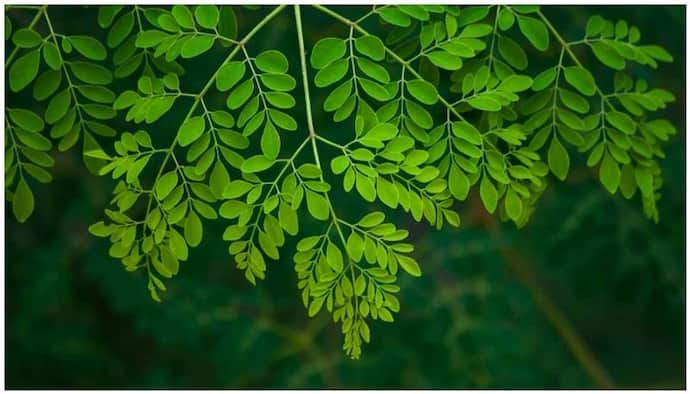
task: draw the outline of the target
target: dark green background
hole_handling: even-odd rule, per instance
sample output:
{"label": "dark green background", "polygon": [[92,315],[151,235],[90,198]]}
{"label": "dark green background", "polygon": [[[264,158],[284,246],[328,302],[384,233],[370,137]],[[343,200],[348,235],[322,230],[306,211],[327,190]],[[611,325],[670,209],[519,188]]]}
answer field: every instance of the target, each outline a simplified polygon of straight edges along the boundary
{"label": "dark green background", "polygon": [[[313,387],[532,388],[551,387],[584,388],[597,386],[529,292],[537,287],[560,310],[617,386],[631,388],[654,387],[685,388],[685,7],[555,7],[544,10],[567,40],[580,38],[588,16],[598,12],[611,19],[623,18],[641,28],[643,41],[663,45],[676,59],[656,70],[633,67],[634,74],[674,93],[678,101],[665,112],[679,130],[662,163],[666,182],[659,205],[661,221],[656,225],[644,218],[638,198],[628,201],[608,195],[579,156],[566,183],[553,182],[539,203],[532,222],[518,232],[511,224],[498,224],[497,231],[488,231],[495,219],[485,216],[476,195],[457,207],[464,222],[461,229],[434,230],[398,212],[388,213],[393,223],[410,229],[425,276],[419,279],[401,276],[401,309],[394,324],[373,323],[371,340],[360,361],[351,361],[341,352],[341,334],[324,313],[310,320],[301,304],[287,244],[284,260],[270,264],[266,281],[250,287],[228,255],[221,220],[206,225],[203,245],[193,250],[180,275],[170,282],[162,305],[150,301],[143,275],[126,273],[120,263],[108,257],[108,241],[91,237],[87,225],[101,219],[113,185],[111,179],[89,175],[76,152],[57,154],[53,184],[35,186],[37,209],[27,224],[17,224],[8,205],[5,228],[6,388],[148,388]],[[298,66],[292,9],[287,9],[249,45],[252,51],[276,47],[289,54],[293,72]],[[94,7],[54,7],[49,10],[58,31],[105,36],[96,24]],[[308,48],[322,36],[343,34],[344,28],[326,16],[303,6]],[[189,63],[182,87],[193,92],[203,85],[225,52],[219,46],[207,60]],[[337,187],[338,213],[355,220],[366,207]],[[342,128],[329,128],[329,117],[318,110],[325,94],[314,88],[317,133],[338,133]],[[267,10],[241,11],[240,32],[246,32]],[[30,14],[12,11],[14,26],[29,22]],[[163,127],[150,131],[160,141],[169,138],[170,132]],[[11,98],[11,106],[34,106],[22,96]],[[579,52],[585,64],[597,64],[588,51]],[[527,271],[535,278],[528,287],[520,278]],[[360,16],[365,8],[353,8],[345,12]],[[599,80],[611,80],[610,74],[597,74]]]}

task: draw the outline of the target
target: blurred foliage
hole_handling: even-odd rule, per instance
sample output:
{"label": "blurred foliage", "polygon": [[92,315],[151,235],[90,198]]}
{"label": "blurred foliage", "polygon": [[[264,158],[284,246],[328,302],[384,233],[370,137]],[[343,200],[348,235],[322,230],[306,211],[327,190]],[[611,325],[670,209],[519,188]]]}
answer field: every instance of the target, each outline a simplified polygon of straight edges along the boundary
{"label": "blurred foliage", "polygon": [[[647,76],[652,84],[672,90],[678,101],[667,112],[680,131],[661,165],[667,180],[660,203],[660,222],[657,226],[642,216],[638,202],[611,198],[581,162],[565,183],[554,182],[543,196],[532,222],[519,232],[510,224],[492,224],[475,194],[460,209],[463,228],[435,231],[402,215],[391,214],[390,220],[410,228],[425,275],[420,279],[401,278],[401,310],[394,325],[375,324],[373,341],[359,362],[342,355],[339,329],[323,314],[309,320],[300,301],[290,260],[273,264],[265,282],[253,288],[233,266],[221,238],[222,224],[211,223],[202,247],[192,250],[183,275],[172,281],[164,304],[151,302],[141,277],[125,272],[117,261],[107,257],[107,241],[96,239],[86,232],[108,201],[111,180],[89,175],[77,153],[57,154],[54,183],[40,186],[34,216],[22,226],[9,216],[6,223],[6,388],[235,388],[239,387],[500,388],[588,388],[596,385],[534,301],[530,291],[505,261],[514,258],[533,273],[544,291],[561,310],[618,387],[685,387],[685,228],[685,62],[684,7],[545,7],[569,39],[579,36],[588,16],[596,12],[610,18],[624,18],[639,25],[648,40],[666,46],[676,59],[664,72]],[[283,15],[256,46],[276,45],[291,27],[291,14]],[[326,15],[305,11],[304,17],[325,37],[334,24]],[[85,11],[67,6],[55,15],[61,25],[73,24]],[[341,211],[361,212],[361,204],[338,207]],[[194,64],[201,75],[214,65]],[[295,51],[296,42],[285,42],[285,51]],[[242,19],[240,29],[255,22]]]}

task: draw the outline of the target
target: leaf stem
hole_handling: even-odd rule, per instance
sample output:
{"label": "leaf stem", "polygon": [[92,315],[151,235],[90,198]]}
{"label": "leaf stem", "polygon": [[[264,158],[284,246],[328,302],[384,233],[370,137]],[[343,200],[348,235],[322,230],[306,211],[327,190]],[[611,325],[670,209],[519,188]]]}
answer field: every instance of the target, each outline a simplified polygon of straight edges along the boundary
{"label": "leaf stem", "polygon": [[[306,61],[306,54],[303,35],[300,7],[298,4],[294,6],[296,23],[298,35],[298,41],[300,53],[301,68],[305,97],[305,101],[309,134],[310,139],[314,156],[315,164],[321,171],[320,178],[321,182],[324,182],[323,173],[316,143],[316,135],[314,128],[311,107],[309,88],[308,86],[309,82]],[[347,243],[342,231],[338,223],[338,218],[335,212],[328,193],[323,193],[328,204],[331,217],[343,246],[344,250],[347,250]],[[351,260],[349,265],[352,282],[354,285],[355,279],[353,264]],[[357,315],[359,309],[358,304],[355,302],[355,310]]]}
{"label": "leaf stem", "polygon": [[[599,361],[564,313],[549,297],[545,290],[538,282],[536,275],[520,257],[512,250],[501,246],[500,251],[504,259],[527,288],[534,300],[537,306],[553,326],[565,344],[570,350],[575,358],[584,369],[588,376],[601,388],[614,388],[615,384],[605,368]],[[500,231],[496,228],[490,231],[500,241]]]}
{"label": "leaf stem", "polygon": [[24,165],[21,159],[20,152],[16,139],[13,132],[14,128],[10,123],[6,115],[5,120],[7,130],[6,130],[10,137],[12,144],[12,148],[15,152],[15,158],[20,179],[24,179],[23,170],[22,166]]}
{"label": "leaf stem", "polygon": [[[305,98],[306,113],[309,133],[309,138],[313,140],[316,134],[315,133],[311,108],[311,104],[309,88],[309,82],[306,61],[306,54],[303,35],[301,16],[300,5],[296,4],[294,8],[300,55],[301,71],[303,83]],[[318,166],[318,155],[316,155],[316,147],[314,142],[312,142],[315,152],[315,156]]]}

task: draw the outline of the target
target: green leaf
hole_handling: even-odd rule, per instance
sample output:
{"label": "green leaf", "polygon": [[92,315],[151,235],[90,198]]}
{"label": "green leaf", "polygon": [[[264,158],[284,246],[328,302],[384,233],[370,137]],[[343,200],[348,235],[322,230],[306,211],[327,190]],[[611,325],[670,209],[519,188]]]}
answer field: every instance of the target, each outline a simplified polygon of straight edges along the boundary
{"label": "green leaf", "polygon": [[50,101],[47,107],[44,115],[45,119],[48,124],[53,124],[62,119],[69,109],[71,104],[72,96],[68,88],[55,95]]}
{"label": "green leaf", "polygon": [[350,164],[349,159],[345,156],[337,156],[330,162],[332,172],[337,175],[342,173],[348,168]]}
{"label": "green leaf", "polygon": [[203,134],[206,125],[203,116],[196,116],[188,119],[183,123],[178,131],[177,137],[180,145],[184,147],[189,145],[198,139]]}
{"label": "green leaf", "polygon": [[275,162],[269,159],[262,155],[256,155],[249,158],[243,162],[241,167],[241,171],[245,173],[254,173],[263,171],[271,167]]}
{"label": "green leaf", "polygon": [[92,101],[97,103],[110,104],[115,100],[115,93],[109,89],[105,87],[101,86],[81,86],[77,88],[77,89],[82,95]]}
{"label": "green leaf", "polygon": [[484,111],[490,111],[492,112],[501,110],[501,104],[496,100],[490,97],[482,96],[475,96],[466,100],[469,105],[476,109]]}
{"label": "green leaf", "polygon": [[460,57],[444,51],[435,51],[426,55],[430,62],[440,68],[453,71],[461,68],[463,63]]}
{"label": "green leaf", "polygon": [[97,18],[99,26],[103,28],[109,27],[112,23],[114,19],[123,7],[122,5],[107,5],[99,7],[98,12]]}
{"label": "green leaf", "polygon": [[376,186],[377,188],[376,192],[379,198],[384,204],[393,209],[397,208],[399,201],[399,193],[397,189],[394,184],[388,181],[382,177],[379,177],[376,182]]}
{"label": "green leaf", "polygon": [[181,49],[180,53],[182,57],[186,59],[195,57],[200,55],[206,52],[211,49],[215,41],[215,38],[211,36],[200,35],[190,37],[185,41]]}
{"label": "green leaf", "polygon": [[33,96],[37,101],[42,101],[50,97],[59,87],[62,81],[62,72],[54,70],[47,70],[39,76],[34,84],[33,91]]}
{"label": "green leaf", "polygon": [[564,105],[573,110],[581,114],[585,114],[589,112],[590,106],[588,101],[584,98],[578,94],[562,88],[559,91],[559,96]]}
{"label": "green leaf", "polygon": [[265,127],[263,131],[260,143],[262,152],[267,158],[272,160],[277,158],[280,151],[281,144],[280,137],[276,129],[271,122],[267,122]]}
{"label": "green leaf", "polygon": [[40,61],[40,54],[38,49],[35,49],[22,56],[12,63],[9,70],[9,83],[10,89],[14,92],[20,91],[32,82],[37,75]]}
{"label": "green leaf", "polygon": [[209,186],[213,193],[217,199],[222,199],[225,187],[230,183],[230,178],[226,168],[222,163],[221,160],[217,160],[211,172],[209,179]]}
{"label": "green leaf", "polygon": [[308,312],[308,316],[311,317],[315,316],[321,310],[325,297],[318,297],[313,300],[309,307]]}
{"label": "green leaf", "polygon": [[470,187],[470,183],[468,177],[460,169],[457,165],[451,165],[449,170],[448,187],[451,193],[457,200],[462,201],[466,199],[469,192]]}
{"label": "green leaf", "polygon": [[314,78],[314,82],[316,86],[322,88],[330,85],[341,80],[345,76],[349,69],[350,63],[348,59],[340,59],[323,68],[316,74]]}
{"label": "green leaf", "polygon": [[364,228],[368,228],[376,226],[382,223],[385,219],[385,213],[376,211],[378,212],[373,212],[368,214],[361,218],[357,225],[358,225]]}
{"label": "green leaf", "polygon": [[343,257],[342,253],[338,247],[333,243],[329,241],[327,245],[326,257],[328,265],[337,273],[342,272],[343,266]]}
{"label": "green leaf", "polygon": [[20,223],[24,223],[31,215],[34,209],[34,196],[24,178],[22,177],[19,182],[15,191],[12,201],[12,206],[13,212],[16,218]]}
{"label": "green leaf", "polygon": [[293,108],[296,104],[295,100],[290,94],[282,92],[266,92],[265,95],[266,100],[272,105],[278,108],[285,109]]}
{"label": "green leaf", "polygon": [[484,37],[490,34],[493,30],[492,26],[487,24],[472,24],[465,27],[461,33],[459,37],[464,38],[479,38]]}
{"label": "green leaf", "polygon": [[653,186],[653,176],[651,171],[647,168],[637,166],[634,171],[634,175],[635,181],[639,188],[641,192],[644,196],[652,196],[654,191]]}
{"label": "green leaf", "polygon": [[[176,259],[182,260],[183,261],[187,260],[188,256],[188,248],[184,238],[175,230],[171,230],[169,234],[169,246]],[[179,264],[169,267],[176,273],[179,268]],[[175,259],[171,259],[174,263]]]}
{"label": "green leaf", "polygon": [[234,11],[234,7],[222,6],[220,12],[220,18],[218,26],[218,30],[221,35],[227,38],[233,39],[237,39],[238,29],[237,19]]}
{"label": "green leaf", "polygon": [[385,84],[390,83],[390,77],[386,68],[380,65],[365,58],[357,58],[356,63],[360,70],[367,76],[375,80],[380,83]]}
{"label": "green leaf", "polygon": [[44,124],[43,120],[31,111],[23,109],[9,109],[8,114],[11,121],[21,128],[27,131],[32,132],[40,132],[44,128]]}
{"label": "green leaf", "polygon": [[229,183],[225,188],[223,195],[224,198],[228,199],[232,199],[237,198],[243,195],[249,191],[253,186],[252,184],[243,180],[236,180]]}
{"label": "green leaf", "polygon": [[269,109],[270,118],[275,124],[277,126],[282,129],[286,130],[293,131],[297,129],[297,124],[295,120],[289,115],[283,112],[273,109]]}
{"label": "green leaf", "polygon": [[140,48],[149,48],[157,46],[159,44],[169,36],[168,34],[159,30],[146,30],[140,32],[137,36],[135,43],[136,46]]}
{"label": "green leaf", "polygon": [[581,67],[576,66],[564,67],[564,74],[566,81],[584,95],[591,96],[595,94],[596,90],[596,84],[594,78],[589,71]]}
{"label": "green leaf", "polygon": [[35,31],[31,29],[25,28],[17,30],[12,38],[13,43],[20,48],[33,48],[39,45],[42,40],[41,36]]}
{"label": "green leaf", "polygon": [[505,91],[511,92],[515,93],[527,90],[532,86],[532,80],[530,77],[522,75],[511,75],[503,80],[498,89]]}
{"label": "green leaf", "polygon": [[356,176],[356,185],[355,183],[356,188],[359,193],[366,201],[371,202],[375,200],[376,196],[376,192],[374,184],[369,178],[358,173]]}
{"label": "green leaf", "polygon": [[548,49],[549,43],[549,33],[544,23],[536,18],[519,15],[518,18],[518,25],[521,32],[532,44],[535,48],[541,51]]}
{"label": "green leaf", "polygon": [[620,170],[618,165],[609,152],[605,153],[600,167],[599,174],[600,181],[611,194],[615,193],[619,185],[620,181]]}
{"label": "green leaf", "polygon": [[54,44],[50,43],[46,43],[43,47],[43,55],[45,62],[51,69],[56,70],[60,70],[62,63],[59,52],[57,48]]}
{"label": "green leaf", "polygon": [[593,37],[599,34],[603,29],[605,25],[605,20],[599,15],[592,15],[588,20],[586,26],[586,37]]}
{"label": "green leaf", "polygon": [[508,188],[504,202],[506,212],[509,218],[516,222],[521,216],[523,210],[523,206],[522,202],[517,194],[513,188]]}
{"label": "green leaf", "polygon": [[299,222],[297,214],[288,204],[284,203],[280,203],[278,217],[281,227],[289,234],[294,236],[298,234],[299,228]]}
{"label": "green leaf", "polygon": [[453,122],[451,125],[452,132],[455,136],[463,139],[475,145],[481,145],[482,141],[482,137],[480,133],[475,126],[465,120],[460,122]]}
{"label": "green leaf", "polygon": [[535,91],[541,91],[550,86],[554,82],[557,72],[557,67],[552,67],[543,71],[535,77],[531,88]]}
{"label": "green leaf", "polygon": [[238,82],[242,79],[246,71],[246,65],[242,62],[229,62],[221,67],[218,72],[218,75],[216,79],[216,86],[219,91],[224,92],[232,88]]}
{"label": "green leaf", "polygon": [[168,196],[178,183],[178,177],[177,170],[173,170],[160,177],[156,185],[156,194],[159,200],[162,200]]}
{"label": "green leaf", "polygon": [[376,10],[376,11],[384,21],[390,24],[402,27],[408,27],[411,23],[411,18],[405,13],[404,13],[395,7],[389,7],[383,8],[383,7]]}
{"label": "green leaf", "polygon": [[260,77],[261,82],[268,88],[272,90],[281,92],[290,91],[294,89],[296,85],[296,80],[291,76],[287,74],[261,74]]}
{"label": "green leaf", "polygon": [[324,102],[323,107],[325,111],[329,112],[334,111],[342,106],[349,97],[352,92],[353,85],[351,80],[346,80],[329,94]]}
{"label": "green leaf", "polygon": [[72,71],[78,79],[88,84],[101,85],[109,84],[113,78],[111,72],[103,66],[85,62],[71,62],[70,65]]}
{"label": "green leaf", "polygon": [[330,37],[319,40],[314,46],[310,58],[311,65],[316,69],[320,69],[343,57],[346,52],[346,45],[344,40],[337,38],[332,38]]}
{"label": "green leaf", "polygon": [[480,197],[485,207],[489,213],[493,213],[497,207],[498,195],[496,188],[488,178],[487,176],[483,176],[480,185]]}
{"label": "green leaf", "polygon": [[505,31],[509,29],[514,25],[515,21],[515,17],[510,9],[502,8],[500,12],[498,21],[498,25],[501,30]]}
{"label": "green leaf", "polygon": [[185,222],[184,231],[184,237],[187,241],[188,244],[192,247],[198,246],[201,242],[203,235],[203,228],[202,223],[198,215],[194,211],[190,210],[190,212]]}
{"label": "green leaf", "polygon": [[602,42],[595,42],[590,44],[590,45],[595,56],[605,65],[615,70],[623,70],[625,67],[625,60],[615,49],[608,45]]}
{"label": "green leaf", "polygon": [[398,9],[408,15],[416,19],[423,21],[429,21],[429,12],[423,6],[419,5],[397,5]]}
{"label": "green leaf", "polygon": [[360,53],[376,61],[380,61],[384,59],[385,55],[385,48],[383,43],[378,37],[370,35],[366,35],[358,38],[354,40],[355,49]]}
{"label": "green leaf", "polygon": [[288,61],[286,57],[280,52],[276,50],[269,50],[263,52],[256,57],[255,62],[256,65],[261,71],[269,73],[277,73],[282,74],[288,72]]}
{"label": "green leaf", "polygon": [[306,189],[306,197],[307,207],[309,212],[314,219],[325,221],[330,217],[329,204],[327,200],[321,195],[315,192]]}
{"label": "green leaf", "polygon": [[664,62],[673,62],[673,57],[667,50],[662,47],[655,45],[646,45],[639,48],[649,56],[657,60]]}
{"label": "green leaf", "polygon": [[98,237],[105,237],[109,236],[112,232],[113,230],[102,221],[93,224],[88,227],[88,231],[92,234]]}
{"label": "green leaf", "polygon": [[613,111],[607,112],[605,114],[607,122],[619,130],[627,134],[633,134],[635,130],[636,125],[633,119],[625,113],[617,111]]}
{"label": "green leaf", "polygon": [[424,80],[416,79],[417,80],[408,81],[406,84],[407,89],[410,94],[422,103],[429,105],[432,105],[438,102],[439,96],[437,91],[435,87],[430,83]]}
{"label": "green leaf", "polygon": [[527,68],[528,62],[527,56],[525,52],[515,41],[508,37],[504,36],[499,36],[498,43],[498,52],[511,66],[518,70],[524,70]]}
{"label": "green leaf", "polygon": [[297,173],[302,177],[308,179],[315,179],[321,177],[322,173],[320,168],[314,164],[309,163],[305,163],[297,169]]}
{"label": "green leaf", "polygon": [[107,57],[107,52],[105,48],[99,41],[94,38],[87,36],[70,36],[69,40],[73,47],[81,54],[87,58],[93,60],[103,60]]}
{"label": "green leaf", "polygon": [[237,109],[243,105],[250,98],[254,92],[255,87],[253,79],[248,79],[236,87],[228,97],[226,104],[229,109],[233,110]]}
{"label": "green leaf", "polygon": [[553,137],[548,150],[548,165],[554,175],[562,181],[566,179],[569,169],[570,161],[568,152],[563,146],[558,138]]}
{"label": "green leaf", "polygon": [[623,198],[629,199],[633,197],[637,189],[637,186],[634,174],[633,166],[629,164],[625,164],[621,169],[621,175],[620,186],[621,194],[625,197]]}
{"label": "green leaf", "polygon": [[194,29],[194,21],[192,12],[190,11],[188,7],[184,5],[177,4],[172,7],[171,12],[177,24],[186,29]]}
{"label": "green leaf", "polygon": [[395,137],[398,133],[398,129],[393,125],[389,123],[380,123],[375,126],[370,130],[366,133],[366,137],[382,141],[386,141],[391,139]]}
{"label": "green leaf", "polygon": [[415,260],[408,256],[400,255],[396,255],[396,258],[399,264],[406,272],[412,276],[416,277],[420,277],[422,273],[419,264]]}
{"label": "green leaf", "polygon": [[364,78],[360,78],[359,81],[360,85],[365,92],[373,98],[379,101],[386,101],[390,99],[390,95],[389,91],[385,89],[382,85],[372,81]]}
{"label": "green leaf", "polygon": [[51,141],[39,133],[32,133],[26,132],[20,129],[15,130],[16,137],[23,143],[29,147],[39,151],[46,151],[50,150],[52,146]]}
{"label": "green leaf", "polygon": [[219,22],[220,15],[218,9],[215,5],[200,5],[195,8],[194,14],[198,24],[203,27],[207,29],[215,29]]}

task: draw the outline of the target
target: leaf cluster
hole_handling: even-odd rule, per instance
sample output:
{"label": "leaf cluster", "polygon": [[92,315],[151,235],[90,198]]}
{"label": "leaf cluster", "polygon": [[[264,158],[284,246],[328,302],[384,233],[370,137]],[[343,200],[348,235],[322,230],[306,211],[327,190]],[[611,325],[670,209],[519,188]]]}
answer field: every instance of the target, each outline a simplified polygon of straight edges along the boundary
{"label": "leaf cluster", "polygon": [[[285,5],[259,11],[261,19],[247,31],[238,28],[238,19],[250,11],[240,6],[180,5],[169,7],[99,6],[94,22],[105,30],[105,42],[86,36],[55,32],[46,6],[28,8],[35,14],[30,24],[15,30],[10,16],[6,23],[6,39],[13,47],[6,64],[10,94],[18,94],[31,86],[36,108],[6,108],[6,195],[19,222],[27,220],[35,208],[29,180],[50,182],[51,149],[66,150],[81,142],[84,163],[95,174],[111,177],[115,184],[106,219],[91,225],[90,233],[111,241],[110,256],[121,260],[127,271],[145,270],[152,299],[160,301],[168,280],[177,274],[204,237],[205,222],[222,220],[229,253],[250,284],[265,278],[270,260],[284,260],[287,237],[300,237],[293,258],[298,287],[309,317],[325,309],[342,328],[345,353],[360,358],[362,345],[371,341],[371,320],[391,322],[400,310],[398,278],[399,269],[416,278],[423,268],[413,257],[407,230],[385,221],[385,213],[376,209],[357,218],[341,217],[332,191],[336,186],[366,202],[406,213],[439,229],[460,224],[457,208],[475,190],[487,212],[524,227],[551,179],[565,180],[572,171],[573,156],[581,153],[608,192],[630,198],[639,190],[645,214],[656,221],[662,181],[658,160],[665,157],[661,146],[675,133],[675,126],[654,114],[675,100],[667,90],[650,87],[629,68],[630,63],[656,68],[659,62],[673,61],[672,56],[660,46],[641,44],[640,30],[624,21],[614,23],[595,15],[588,20],[582,40],[566,41],[537,6],[480,6],[392,5],[374,6],[357,20],[346,18],[334,7],[312,6],[344,27],[343,34],[320,38],[307,50],[300,5],[293,7],[300,61],[296,67],[280,49],[253,50],[252,40],[290,10]],[[612,90],[594,76],[580,56],[585,49],[611,71]],[[214,52],[224,56],[210,76],[202,76],[186,66],[191,59],[211,59]],[[328,124],[314,125],[312,111],[322,111],[349,131],[346,137],[333,138]],[[323,231],[305,236],[302,221],[314,219]],[[535,52],[542,52],[549,66],[541,69],[529,64]],[[176,116],[180,119],[173,130],[161,130],[159,124]],[[200,90],[190,89],[189,74],[205,82]],[[311,90],[325,91],[323,103],[312,103]],[[131,130],[115,130],[113,120],[119,116]],[[294,92],[301,84],[306,102],[298,104]],[[111,89],[115,77],[126,87],[116,92]],[[306,110],[306,122],[295,119],[299,109]]]}

